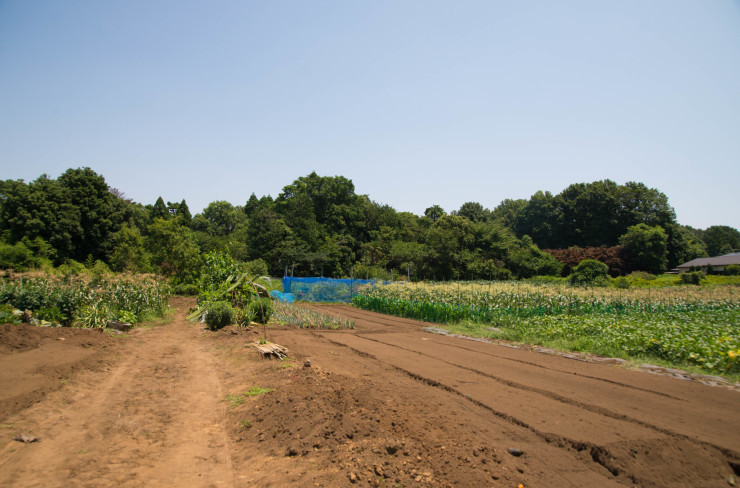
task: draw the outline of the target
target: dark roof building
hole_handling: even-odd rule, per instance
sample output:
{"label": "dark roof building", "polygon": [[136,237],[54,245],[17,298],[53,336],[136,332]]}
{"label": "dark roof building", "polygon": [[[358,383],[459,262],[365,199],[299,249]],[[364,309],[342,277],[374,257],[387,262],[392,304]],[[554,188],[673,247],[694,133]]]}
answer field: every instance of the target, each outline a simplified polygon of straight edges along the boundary
{"label": "dark roof building", "polygon": [[698,258],[682,264],[677,267],[680,273],[683,273],[691,270],[691,268],[697,267],[706,272],[708,267],[711,266],[714,271],[721,272],[725,270],[726,266],[734,264],[740,265],[740,252],[734,252],[721,256],[706,258]]}

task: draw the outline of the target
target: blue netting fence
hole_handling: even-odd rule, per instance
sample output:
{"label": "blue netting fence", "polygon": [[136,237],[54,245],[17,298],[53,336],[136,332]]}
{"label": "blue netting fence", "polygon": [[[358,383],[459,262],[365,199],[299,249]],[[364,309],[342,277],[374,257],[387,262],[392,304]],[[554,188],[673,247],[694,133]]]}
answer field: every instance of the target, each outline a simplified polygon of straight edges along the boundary
{"label": "blue netting fence", "polygon": [[297,300],[316,302],[351,302],[352,296],[358,293],[361,288],[381,283],[373,280],[349,279],[310,278],[284,277],[282,281],[284,294],[293,294]]}

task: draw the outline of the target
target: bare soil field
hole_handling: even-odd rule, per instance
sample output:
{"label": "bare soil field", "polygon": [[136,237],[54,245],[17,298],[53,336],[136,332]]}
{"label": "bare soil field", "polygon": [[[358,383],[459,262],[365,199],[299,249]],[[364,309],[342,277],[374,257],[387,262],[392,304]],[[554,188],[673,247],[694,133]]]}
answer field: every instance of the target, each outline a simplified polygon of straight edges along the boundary
{"label": "bare soil field", "polygon": [[[112,338],[96,331],[3,325],[0,334],[0,486],[38,487],[75,486],[94,487],[391,486],[514,487],[733,487],[740,470],[740,392],[605,364],[589,363],[541,353],[423,332],[424,323],[359,310],[348,306],[316,306],[357,320],[356,330],[322,331],[270,326],[267,339],[289,348],[288,360],[264,359],[250,344],[258,341],[263,329],[226,328],[214,333],[183,319],[192,300],[176,297],[171,303],[178,311],[172,321]],[[19,434],[41,437],[39,442],[24,443],[13,440]]]}

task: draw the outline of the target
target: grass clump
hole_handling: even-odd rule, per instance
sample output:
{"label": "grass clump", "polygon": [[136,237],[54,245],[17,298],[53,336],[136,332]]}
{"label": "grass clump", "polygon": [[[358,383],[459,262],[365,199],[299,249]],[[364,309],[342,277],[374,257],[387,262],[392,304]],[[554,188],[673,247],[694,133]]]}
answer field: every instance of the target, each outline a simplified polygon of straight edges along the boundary
{"label": "grass clump", "polygon": [[255,385],[245,392],[241,393],[233,394],[229,394],[225,397],[225,401],[229,402],[231,409],[235,408],[244,403],[247,398],[257,396],[271,392],[274,389],[270,388],[263,388]]}

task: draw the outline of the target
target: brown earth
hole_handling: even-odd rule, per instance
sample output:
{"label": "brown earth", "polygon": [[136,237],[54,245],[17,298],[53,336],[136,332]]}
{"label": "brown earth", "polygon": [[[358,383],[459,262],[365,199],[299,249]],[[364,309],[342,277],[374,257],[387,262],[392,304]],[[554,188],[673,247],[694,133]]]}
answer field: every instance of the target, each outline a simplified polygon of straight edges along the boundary
{"label": "brown earth", "polygon": [[[384,486],[619,487],[731,487],[740,468],[740,392],[603,364],[592,364],[547,354],[426,333],[422,323],[358,310],[347,306],[318,307],[356,319],[356,331],[321,331],[269,326],[268,339],[290,349],[289,360],[263,359],[249,344],[259,339],[263,329],[228,328],[212,333],[183,319],[192,301],[176,297],[171,304],[179,310],[173,321],[113,338],[91,331],[2,325],[0,335],[0,486],[204,486]],[[41,437],[41,441],[25,444],[12,439],[18,434]]]}

